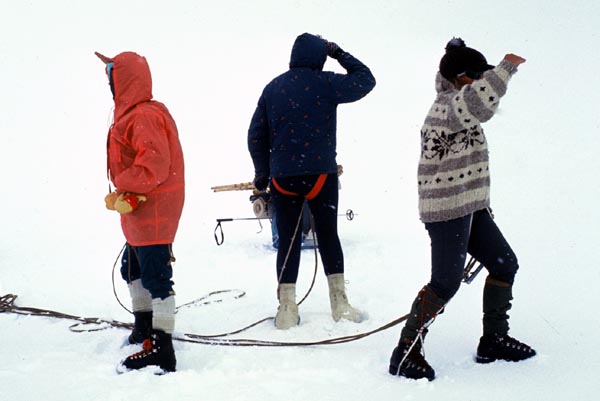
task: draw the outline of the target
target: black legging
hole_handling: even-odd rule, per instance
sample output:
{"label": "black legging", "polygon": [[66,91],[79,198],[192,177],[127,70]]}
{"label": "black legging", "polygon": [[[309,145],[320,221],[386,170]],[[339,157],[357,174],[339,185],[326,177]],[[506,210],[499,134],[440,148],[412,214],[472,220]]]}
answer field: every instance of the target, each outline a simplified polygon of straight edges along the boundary
{"label": "black legging", "polygon": [[488,270],[490,277],[500,281],[512,284],[519,266],[516,256],[491,217],[488,211],[484,209],[463,217],[447,221],[425,224],[431,238],[432,272],[429,286],[437,296],[449,300],[458,290],[462,279],[467,252],[470,254]]}
{"label": "black legging", "polygon": [[[297,280],[300,261],[301,247],[301,227],[295,238],[285,268],[284,264],[298,221],[305,200],[304,196],[309,193],[316,183],[318,175],[300,176],[276,178],[277,182],[284,190],[298,194],[299,196],[283,195],[271,184],[272,199],[275,210],[277,227],[279,234],[279,242],[277,258],[277,275],[280,283],[295,283]],[[337,174],[329,174],[321,190],[314,199],[308,200],[307,204],[313,216],[315,232],[317,236],[318,246],[326,275],[344,273],[344,262],[342,249],[337,230],[338,198],[338,181]]]}

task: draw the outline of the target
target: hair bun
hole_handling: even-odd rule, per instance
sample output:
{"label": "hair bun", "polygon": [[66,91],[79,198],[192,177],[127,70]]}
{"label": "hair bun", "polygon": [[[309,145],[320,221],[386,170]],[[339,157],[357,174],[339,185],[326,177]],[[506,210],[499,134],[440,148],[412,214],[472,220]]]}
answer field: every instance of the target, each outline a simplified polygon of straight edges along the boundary
{"label": "hair bun", "polygon": [[446,52],[460,48],[466,47],[465,43],[461,38],[453,37],[447,44],[445,48]]}

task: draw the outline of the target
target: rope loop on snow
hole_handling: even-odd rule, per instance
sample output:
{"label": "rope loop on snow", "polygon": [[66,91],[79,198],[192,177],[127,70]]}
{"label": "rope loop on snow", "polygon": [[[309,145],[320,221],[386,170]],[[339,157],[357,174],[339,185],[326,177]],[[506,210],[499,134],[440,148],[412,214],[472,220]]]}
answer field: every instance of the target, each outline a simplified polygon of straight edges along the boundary
{"label": "rope loop on snow", "polygon": [[[359,340],[366,337],[393,327],[406,320],[409,315],[405,315],[373,330],[362,333],[323,340],[299,342],[284,342],[250,339],[227,339],[219,338],[241,332],[273,318],[271,317],[263,319],[235,332],[215,335],[201,335],[190,333],[185,333],[179,336],[173,336],[174,340],[191,343],[225,346],[250,346],[273,347],[307,346],[330,345],[345,343]],[[50,317],[59,319],[76,320],[75,324],[68,326],[70,330],[77,333],[98,331],[110,328],[132,329],[133,324],[112,320],[76,316],[50,310],[28,307],[22,307],[15,305],[17,295],[7,294],[0,297],[0,313],[11,313],[20,315]],[[182,305],[180,307],[189,306],[195,302]],[[240,291],[235,297],[242,297]],[[230,290],[216,292],[221,294]],[[211,294],[199,299],[205,299]],[[199,304],[206,305],[207,301]],[[96,326],[91,328],[85,326]]]}
{"label": "rope loop on snow", "polygon": [[[210,335],[202,335],[191,333],[185,333],[180,336],[173,336],[174,340],[191,343],[226,346],[251,346],[274,347],[299,346],[331,345],[355,341],[393,327],[406,320],[409,315],[404,315],[378,328],[362,333],[323,340],[299,342],[282,342],[266,340],[248,339],[229,339],[223,338],[243,332],[267,321],[274,320],[274,317],[266,317],[237,330],[225,333]],[[10,293],[0,297],[0,313],[10,313],[33,316],[41,316],[78,321],[69,327],[70,331],[78,333],[99,331],[111,328],[121,328],[131,330],[134,324],[111,320],[76,316],[50,310],[26,307],[19,307],[15,305],[16,295]],[[232,299],[238,299],[246,295],[245,291],[230,289],[213,291],[202,297],[176,307],[176,313],[182,308],[206,305],[223,302],[223,294],[233,294]],[[113,294],[122,308],[132,313],[121,301],[116,293],[115,274],[116,267],[126,247],[126,243],[119,253],[113,265],[112,274]],[[311,284],[307,292],[298,303],[299,306],[308,296],[311,292],[315,283],[318,267],[318,258],[317,247],[314,248],[315,261],[314,270]],[[217,236],[217,228],[221,229],[221,244],[224,239],[222,232],[221,221],[230,221],[230,219],[222,219],[215,230],[215,238],[220,246]],[[346,214],[347,220],[352,220],[355,215],[349,208]],[[298,234],[300,220],[301,214],[294,234]],[[313,229],[313,241],[316,240]]]}

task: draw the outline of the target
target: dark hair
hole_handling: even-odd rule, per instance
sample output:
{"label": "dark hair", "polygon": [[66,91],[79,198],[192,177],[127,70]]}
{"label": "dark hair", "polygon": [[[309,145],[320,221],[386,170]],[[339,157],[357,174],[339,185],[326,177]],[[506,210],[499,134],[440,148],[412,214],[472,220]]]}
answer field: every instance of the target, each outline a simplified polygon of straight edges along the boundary
{"label": "dark hair", "polygon": [[442,76],[448,80],[452,81],[460,74],[468,71],[473,72],[483,72],[495,67],[488,64],[486,58],[477,50],[467,47],[463,39],[455,37],[446,44],[444,56],[440,60],[439,70]]}

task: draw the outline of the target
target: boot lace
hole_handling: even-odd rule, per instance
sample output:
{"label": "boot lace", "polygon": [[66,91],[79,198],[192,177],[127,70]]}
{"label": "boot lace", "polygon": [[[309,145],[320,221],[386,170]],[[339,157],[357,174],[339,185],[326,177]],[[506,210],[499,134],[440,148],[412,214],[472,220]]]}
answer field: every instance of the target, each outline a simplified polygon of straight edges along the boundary
{"label": "boot lace", "polygon": [[400,370],[404,364],[407,368],[415,367],[423,371],[427,370],[429,367],[424,355],[424,349],[423,347],[424,339],[421,331],[418,336],[410,345],[406,350],[404,355],[398,366],[398,370]]}
{"label": "boot lace", "polygon": [[429,365],[422,354],[419,350],[414,349],[412,353],[408,356],[407,360],[405,360],[405,363],[407,367],[414,367],[420,370],[425,371],[426,371],[429,366]]}
{"label": "boot lace", "polygon": [[531,347],[527,345],[508,335],[497,335],[496,342],[500,345],[507,348],[514,349],[520,351],[524,351],[529,352],[531,351]]}

